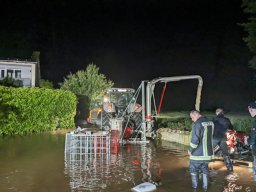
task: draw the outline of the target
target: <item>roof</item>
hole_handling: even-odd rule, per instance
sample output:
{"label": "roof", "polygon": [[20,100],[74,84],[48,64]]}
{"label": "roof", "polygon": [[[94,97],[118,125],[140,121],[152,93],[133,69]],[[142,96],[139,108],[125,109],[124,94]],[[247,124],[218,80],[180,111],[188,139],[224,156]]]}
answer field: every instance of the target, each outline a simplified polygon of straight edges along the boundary
{"label": "roof", "polygon": [[0,60],[0,64],[15,65],[26,65],[37,64],[37,62],[35,62],[24,60]]}

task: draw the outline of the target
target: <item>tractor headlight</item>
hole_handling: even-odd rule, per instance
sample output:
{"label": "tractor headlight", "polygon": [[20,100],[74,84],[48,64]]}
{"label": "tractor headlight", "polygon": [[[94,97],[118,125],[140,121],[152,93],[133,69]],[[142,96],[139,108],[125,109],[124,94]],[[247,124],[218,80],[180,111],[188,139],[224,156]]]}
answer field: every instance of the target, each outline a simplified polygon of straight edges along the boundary
{"label": "tractor headlight", "polygon": [[103,97],[103,102],[109,102],[109,98],[107,97]]}

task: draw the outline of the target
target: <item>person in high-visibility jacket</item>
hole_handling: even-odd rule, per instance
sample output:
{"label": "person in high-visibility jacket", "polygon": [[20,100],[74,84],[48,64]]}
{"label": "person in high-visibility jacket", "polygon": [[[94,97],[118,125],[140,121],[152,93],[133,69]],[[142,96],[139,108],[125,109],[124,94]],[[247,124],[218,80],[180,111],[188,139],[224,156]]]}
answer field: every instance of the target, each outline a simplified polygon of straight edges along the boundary
{"label": "person in high-visibility jacket", "polygon": [[210,161],[211,161],[213,156],[213,152],[212,139],[214,130],[214,126],[213,122],[208,120],[206,117],[202,116],[200,112],[196,110],[192,110],[190,113],[190,116],[193,122],[191,134],[191,138],[190,145],[188,149],[188,151],[190,162],[189,167],[191,175],[192,182],[192,186],[193,190],[198,188],[199,173],[200,170],[202,173],[202,178],[203,184],[202,186],[204,191],[207,191],[208,187],[208,180],[209,170],[208,165]]}

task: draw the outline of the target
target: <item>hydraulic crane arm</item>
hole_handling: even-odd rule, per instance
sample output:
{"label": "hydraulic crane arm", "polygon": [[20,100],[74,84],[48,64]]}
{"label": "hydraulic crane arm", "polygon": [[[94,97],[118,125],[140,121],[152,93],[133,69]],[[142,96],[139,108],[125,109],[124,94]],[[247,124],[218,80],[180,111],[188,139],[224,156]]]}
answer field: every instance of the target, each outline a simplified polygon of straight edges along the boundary
{"label": "hydraulic crane arm", "polygon": [[178,81],[187,80],[197,79],[198,81],[197,92],[195,104],[195,108],[196,110],[200,110],[201,91],[202,91],[203,81],[202,77],[198,75],[190,75],[186,76],[182,76],[166,77],[160,77],[147,82],[146,89],[146,100],[145,104],[146,112],[145,117],[146,115],[146,124],[147,130],[151,130],[152,126],[151,119],[151,112],[152,114],[151,103],[152,97],[156,83],[165,83]]}

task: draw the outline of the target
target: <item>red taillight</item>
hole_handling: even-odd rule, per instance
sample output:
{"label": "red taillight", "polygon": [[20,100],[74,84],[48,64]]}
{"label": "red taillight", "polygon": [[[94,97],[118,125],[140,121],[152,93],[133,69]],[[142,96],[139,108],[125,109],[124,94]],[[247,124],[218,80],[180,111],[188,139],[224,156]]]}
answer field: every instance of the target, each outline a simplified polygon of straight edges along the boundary
{"label": "red taillight", "polygon": [[131,136],[132,132],[132,128],[128,127],[125,129],[125,131],[123,135],[124,135],[124,139],[129,139]]}
{"label": "red taillight", "polygon": [[139,165],[140,163],[136,158],[133,162],[134,165]]}

